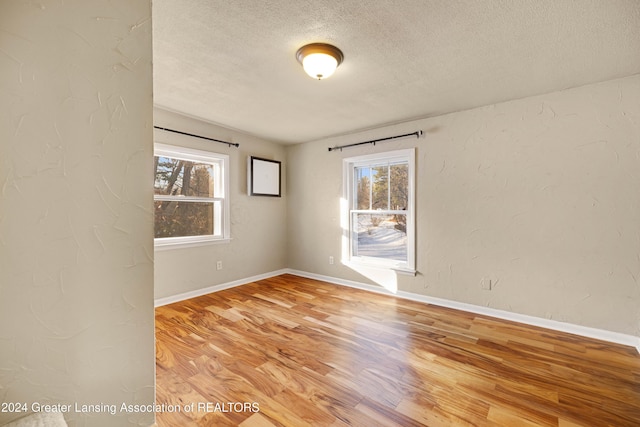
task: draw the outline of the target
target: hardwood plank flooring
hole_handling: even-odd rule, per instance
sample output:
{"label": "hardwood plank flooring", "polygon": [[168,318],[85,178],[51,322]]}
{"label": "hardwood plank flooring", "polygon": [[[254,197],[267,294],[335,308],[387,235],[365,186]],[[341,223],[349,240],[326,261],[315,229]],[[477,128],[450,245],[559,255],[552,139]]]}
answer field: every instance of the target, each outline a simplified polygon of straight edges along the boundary
{"label": "hardwood plank flooring", "polygon": [[635,349],[591,339],[345,287],[290,275],[283,275],[166,306],[156,308],[157,404],[173,405],[173,411],[157,413],[157,426],[369,426],[555,426],[562,427],[593,426],[640,427],[640,357]]}

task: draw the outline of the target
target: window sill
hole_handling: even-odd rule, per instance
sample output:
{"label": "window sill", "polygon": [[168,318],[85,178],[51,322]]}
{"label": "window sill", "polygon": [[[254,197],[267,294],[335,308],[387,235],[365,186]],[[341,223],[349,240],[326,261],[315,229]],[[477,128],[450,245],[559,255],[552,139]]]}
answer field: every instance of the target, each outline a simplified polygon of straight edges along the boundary
{"label": "window sill", "polygon": [[179,249],[184,249],[188,248],[230,243],[231,239],[229,238],[224,239],[212,239],[202,240],[180,241],[170,241],[172,242],[162,241],[160,242],[157,240],[154,241],[154,251],[161,251]]}
{"label": "window sill", "polygon": [[417,270],[404,267],[393,267],[390,269],[394,271],[398,274],[401,275],[412,276],[416,277]]}
{"label": "window sill", "polygon": [[412,276],[416,276],[417,270],[413,269],[393,263],[386,264],[384,263],[377,263],[358,260],[342,260],[342,264],[348,267],[353,266],[376,269],[383,270],[390,270],[394,272],[399,275]]}

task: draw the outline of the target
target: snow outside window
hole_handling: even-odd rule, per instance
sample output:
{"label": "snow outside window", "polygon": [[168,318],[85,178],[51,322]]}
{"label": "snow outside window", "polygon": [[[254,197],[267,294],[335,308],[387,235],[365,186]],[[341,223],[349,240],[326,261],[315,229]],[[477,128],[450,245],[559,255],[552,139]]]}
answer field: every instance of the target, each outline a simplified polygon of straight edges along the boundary
{"label": "snow outside window", "polygon": [[411,272],[415,272],[414,240],[414,150],[410,149],[350,158],[344,160],[346,198],[348,206],[348,220],[343,222],[349,226],[348,256],[346,261],[361,263]]}
{"label": "snow outside window", "polygon": [[229,204],[226,196],[228,192],[228,156],[209,152],[162,144],[155,144],[154,163],[154,231],[156,248],[181,247],[229,240]]}

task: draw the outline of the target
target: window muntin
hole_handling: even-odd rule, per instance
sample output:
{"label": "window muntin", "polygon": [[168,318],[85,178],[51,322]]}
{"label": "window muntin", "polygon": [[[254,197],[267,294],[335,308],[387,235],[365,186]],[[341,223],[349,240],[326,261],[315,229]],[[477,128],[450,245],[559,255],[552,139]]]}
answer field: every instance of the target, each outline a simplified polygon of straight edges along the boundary
{"label": "window muntin", "polygon": [[154,161],[154,230],[156,247],[166,247],[229,240],[229,222],[228,215],[229,205],[226,195],[228,191],[228,156],[209,152],[156,143]]}
{"label": "window muntin", "polygon": [[345,159],[345,183],[347,187],[349,239],[348,252],[346,260],[379,266],[410,270],[414,270],[415,266],[414,256],[413,189],[414,150],[400,150],[391,152]]}

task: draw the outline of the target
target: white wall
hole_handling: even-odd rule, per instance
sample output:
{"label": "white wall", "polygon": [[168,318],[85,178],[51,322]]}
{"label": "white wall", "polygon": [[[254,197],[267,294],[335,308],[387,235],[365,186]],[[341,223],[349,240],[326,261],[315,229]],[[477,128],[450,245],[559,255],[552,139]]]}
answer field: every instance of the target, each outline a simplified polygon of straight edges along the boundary
{"label": "white wall", "polygon": [[[398,276],[396,286],[400,290],[627,334],[640,336],[640,122],[640,75],[379,129],[348,136],[293,146],[287,152],[289,191],[289,268],[360,282],[375,283],[378,277],[370,272],[359,273],[342,264],[329,265],[328,256],[340,258],[341,236],[339,205],[342,193],[341,158],[370,153],[417,146],[417,277]],[[411,138],[328,153],[328,147],[412,132],[422,128],[426,135],[421,140]],[[492,291],[480,289],[483,277],[497,282]]]}
{"label": "white wall", "polygon": [[[0,3],[0,401],[51,404],[151,404],[154,400],[153,233],[152,188],[152,117],[151,6],[149,1],[111,0],[23,1],[13,0]],[[65,413],[69,425],[111,426],[152,424],[153,414],[119,413],[115,415]],[[21,414],[0,413],[0,425]]]}
{"label": "white wall", "polygon": [[[155,251],[155,299],[165,298],[279,270],[286,267],[286,214],[287,192],[285,150],[283,146],[205,122],[160,109],[154,109],[154,124],[158,126],[240,144],[238,148],[201,139],[167,133],[166,138],[186,147],[226,154],[230,157],[231,242],[181,249],[161,250]],[[248,156],[253,156],[282,161],[282,197],[248,197],[247,192],[247,160]],[[216,261],[222,261],[223,270],[216,270]]]}

